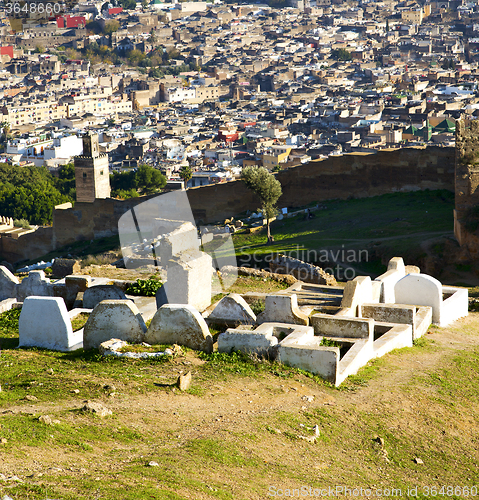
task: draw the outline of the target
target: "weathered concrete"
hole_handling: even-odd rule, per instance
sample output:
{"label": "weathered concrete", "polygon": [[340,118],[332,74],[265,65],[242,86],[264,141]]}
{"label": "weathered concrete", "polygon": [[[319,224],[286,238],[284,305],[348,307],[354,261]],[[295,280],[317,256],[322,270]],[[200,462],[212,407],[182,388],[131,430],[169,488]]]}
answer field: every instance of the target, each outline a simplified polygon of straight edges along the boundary
{"label": "weathered concrete", "polygon": [[276,258],[269,263],[270,268],[273,273],[286,274],[290,274],[302,282],[326,285],[338,285],[333,275],[329,274],[319,267],[314,265],[285,255],[279,254]]}
{"label": "weathered concrete", "polygon": [[146,326],[138,309],[132,301],[128,300],[104,300],[94,308],[83,329],[83,343],[85,349],[98,348],[101,343],[112,338],[117,338],[128,342],[137,343],[144,341]]}
{"label": "weathered concrete", "polygon": [[91,285],[91,276],[82,276],[78,275],[76,276],[66,276],[63,280],[59,280],[60,282],[53,283],[53,290],[54,296],[58,296],[63,298],[67,307],[69,310],[74,307],[75,302],[77,298],[78,293],[83,292]]}
{"label": "weathered concrete", "polygon": [[343,316],[356,317],[357,315],[359,305],[365,302],[374,302],[373,289],[370,277],[368,276],[358,276],[353,280],[346,283],[341,303],[342,310],[337,315]]}
{"label": "weathered concrete", "polygon": [[309,317],[301,311],[298,306],[296,294],[286,295],[276,294],[278,295],[268,295],[265,299],[265,310],[257,316],[257,320],[258,324],[275,322],[280,323],[285,323],[303,325],[309,325]]}
{"label": "weathered concrete", "polygon": [[15,298],[9,298],[0,301],[0,314],[9,310],[12,309],[17,302],[17,299]]}
{"label": "weathered concrete", "polygon": [[68,259],[56,258],[52,266],[52,275],[58,278],[61,278],[81,272],[81,266],[79,260],[72,259]]}
{"label": "weathered concrete", "polygon": [[412,326],[410,325],[381,322],[376,322],[375,326],[375,330],[377,333],[384,329],[384,333],[373,343],[373,349],[372,358],[379,357],[395,349],[398,349],[406,347],[412,347],[413,341]]}
{"label": "weathered concrete", "polygon": [[427,332],[432,320],[432,308],[427,306],[411,306],[399,304],[362,304],[359,309],[359,316],[365,318],[373,318],[376,322],[380,322],[400,324],[407,324],[412,326],[412,332],[413,340],[419,338]]}
{"label": "weathered concrete", "polygon": [[170,304],[186,304],[190,305],[199,311],[206,309],[211,303],[212,259],[208,254],[195,250],[191,250],[182,252],[168,261],[167,281],[165,285],[168,302]]}
{"label": "weathered concrete", "polygon": [[114,285],[97,285],[89,287],[85,291],[83,297],[83,307],[91,309],[95,308],[96,305],[105,300],[127,300],[125,293],[118,287]]}
{"label": "weathered concrete", "polygon": [[354,338],[369,338],[374,336],[374,319],[351,318],[338,316],[333,316],[319,313],[311,316],[311,323],[314,329],[315,335],[329,337]]}
{"label": "weathered concrete", "polygon": [[152,320],[145,337],[145,341],[151,344],[177,344],[186,346],[196,350],[202,350],[207,352],[211,352],[213,347],[213,340],[205,320],[195,308],[187,304],[165,304],[156,313]]}
{"label": "weathered concrete", "polygon": [[387,272],[379,276],[375,280],[375,282],[380,282],[380,303],[387,303],[391,304],[395,302],[394,287],[399,280],[404,277],[406,273],[403,259],[400,257],[393,257],[388,264]]}
{"label": "weathered concrete", "polygon": [[168,222],[158,218],[158,226],[155,232],[162,235],[160,247],[160,258],[163,266],[167,266],[169,260],[183,252],[194,250],[199,250],[199,245],[196,227],[190,222],[185,222],[175,221],[177,226],[174,230],[168,233],[164,234],[164,230],[161,226]]}
{"label": "weathered concrete", "polygon": [[11,298],[16,298],[17,294],[17,287],[19,283],[18,278],[11,273],[5,266],[0,266],[0,300]]}
{"label": "weathered concrete", "polygon": [[302,330],[298,330],[293,332],[280,342],[278,350],[278,361],[291,366],[305,370],[318,375],[335,384],[336,380],[339,360],[339,348],[335,347],[321,346],[322,337],[315,337],[313,327],[302,327]]}
{"label": "weathered concrete", "polygon": [[[274,348],[278,343],[278,338],[275,334],[275,332],[278,336],[280,328],[284,326],[276,324],[276,327],[269,323],[264,323],[254,330],[247,327],[239,328],[230,328],[218,336],[218,351],[230,353],[234,350],[243,352],[248,354],[253,353],[259,356],[263,356],[272,359],[276,358],[276,351]],[[285,326],[285,332],[289,333],[287,326]]]}
{"label": "weathered concrete", "polygon": [[32,296],[25,298],[19,320],[19,347],[29,346],[61,351],[71,351],[82,347],[82,337],[81,332],[73,332],[69,315],[63,299],[58,297],[39,297]]}
{"label": "weathered concrete", "polygon": [[256,316],[246,301],[238,294],[230,294],[229,296],[223,297],[206,319],[210,321],[221,325],[236,326],[240,324],[248,324],[253,325],[256,321]]}
{"label": "weathered concrete", "polygon": [[432,309],[432,322],[441,326],[441,311],[443,299],[442,294],[442,285],[438,280],[430,276],[422,274],[409,274],[397,282],[395,286],[395,301],[399,304],[404,304],[430,306]]}
{"label": "weathered concrete", "polygon": [[53,297],[54,294],[52,285],[49,279],[46,278],[43,270],[36,270],[34,271],[30,271],[28,276],[24,278],[17,288],[17,297],[18,301],[24,301],[26,297],[35,296]]}

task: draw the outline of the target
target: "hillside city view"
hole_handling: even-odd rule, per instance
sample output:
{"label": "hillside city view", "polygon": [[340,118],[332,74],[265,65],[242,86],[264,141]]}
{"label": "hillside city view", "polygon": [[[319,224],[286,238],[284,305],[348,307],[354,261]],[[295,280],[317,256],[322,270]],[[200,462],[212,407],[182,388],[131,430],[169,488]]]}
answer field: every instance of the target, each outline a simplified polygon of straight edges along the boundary
{"label": "hillside city view", "polygon": [[479,0],[272,0],[253,2],[238,0],[189,1],[135,0],[0,0],[0,500],[180,500],[298,498],[476,498],[479,490]]}

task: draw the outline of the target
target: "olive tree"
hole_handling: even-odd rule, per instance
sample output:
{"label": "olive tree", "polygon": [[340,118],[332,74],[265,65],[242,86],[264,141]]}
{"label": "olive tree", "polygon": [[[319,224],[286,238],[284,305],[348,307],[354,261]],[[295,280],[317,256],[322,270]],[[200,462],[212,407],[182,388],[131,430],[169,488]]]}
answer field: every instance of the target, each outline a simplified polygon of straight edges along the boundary
{"label": "olive tree", "polygon": [[241,177],[248,189],[250,189],[260,198],[262,205],[262,211],[267,223],[267,239],[269,244],[274,241],[270,231],[270,219],[276,214],[276,204],[279,198],[282,194],[282,189],[280,183],[273,174],[263,167],[252,166],[248,166],[242,169]]}

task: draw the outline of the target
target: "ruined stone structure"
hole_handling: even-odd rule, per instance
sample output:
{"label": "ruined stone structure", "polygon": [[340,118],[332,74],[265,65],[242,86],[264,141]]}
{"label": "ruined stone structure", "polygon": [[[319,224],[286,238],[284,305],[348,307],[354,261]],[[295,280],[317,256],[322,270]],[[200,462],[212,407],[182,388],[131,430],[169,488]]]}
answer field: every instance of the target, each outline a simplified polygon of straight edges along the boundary
{"label": "ruined stone structure", "polygon": [[[443,189],[454,190],[454,148],[428,147],[424,148],[406,148],[390,151],[380,151],[375,154],[348,154],[323,160],[317,160],[279,172],[277,176],[283,187],[283,194],[279,201],[279,206],[292,207],[335,198],[346,199],[381,195],[386,193],[427,189]],[[27,259],[39,258],[54,249],[78,241],[110,236],[118,233],[118,220],[126,211],[158,194],[126,200],[110,199],[107,155],[98,155],[98,139],[85,136],[84,155],[75,159],[77,191],[77,200],[74,207],[64,204],[54,208],[52,227],[43,227],[17,238],[0,235],[0,255],[4,259],[14,263]],[[260,202],[252,191],[247,189],[242,180],[223,183],[188,189],[187,194],[195,220],[206,225],[258,206]],[[87,181],[82,180],[85,172]]]}
{"label": "ruined stone structure", "polygon": [[76,193],[76,198],[77,202],[93,203],[97,199],[101,199],[110,198],[109,162],[107,154],[100,154],[99,147],[98,135],[86,134],[83,138],[83,154],[74,158]]}
{"label": "ruined stone structure", "polygon": [[466,121],[462,119],[457,121],[456,128],[455,186],[454,232],[457,240],[465,252],[464,257],[474,259],[479,257],[479,120]]}

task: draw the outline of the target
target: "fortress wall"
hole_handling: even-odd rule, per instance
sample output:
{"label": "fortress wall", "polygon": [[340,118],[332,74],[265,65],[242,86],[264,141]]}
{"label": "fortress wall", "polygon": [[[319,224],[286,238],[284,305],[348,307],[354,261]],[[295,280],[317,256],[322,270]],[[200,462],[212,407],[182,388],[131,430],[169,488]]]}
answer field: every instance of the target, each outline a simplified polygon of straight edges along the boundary
{"label": "fortress wall", "polygon": [[28,259],[35,259],[43,256],[53,250],[53,227],[48,226],[44,227],[40,227],[35,231],[21,235],[17,238],[10,237],[6,235],[0,237],[0,254],[3,259],[13,263]]}
{"label": "fortress wall", "polygon": [[[376,154],[354,154],[332,157],[322,161],[318,160],[280,172],[276,175],[282,185],[283,193],[278,203],[278,207],[295,207],[318,201],[338,198],[342,199],[374,196],[393,192],[429,189],[447,189],[454,192],[454,148],[429,147],[421,149],[411,148],[389,151],[381,151]],[[257,209],[261,204],[251,191],[247,189],[241,181],[230,182],[187,189],[187,193],[196,219],[207,223],[223,219],[244,211]]]}
{"label": "fortress wall", "polygon": [[[454,148],[429,147],[421,149],[411,148],[379,152],[375,154],[354,154],[332,157],[322,161],[315,161],[280,172],[277,177],[282,184],[283,194],[278,203],[278,207],[295,207],[314,202],[337,198],[366,197],[401,191],[432,189],[446,189],[454,191]],[[73,208],[56,208],[53,214],[53,228],[43,228],[14,240],[0,237],[0,252],[3,258],[13,263],[23,260],[41,257],[50,250],[81,240],[87,240],[118,234],[118,221],[122,214],[134,206],[158,195],[151,195],[127,200],[97,199],[92,203],[76,203]],[[260,207],[259,199],[239,181],[223,183],[188,189],[187,193],[196,220],[205,223],[215,222],[247,210],[254,210]]]}

